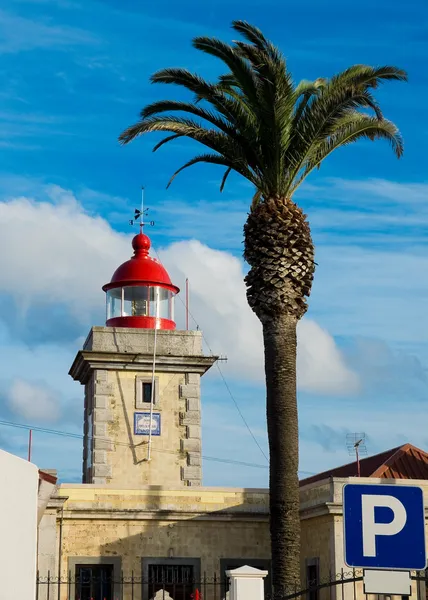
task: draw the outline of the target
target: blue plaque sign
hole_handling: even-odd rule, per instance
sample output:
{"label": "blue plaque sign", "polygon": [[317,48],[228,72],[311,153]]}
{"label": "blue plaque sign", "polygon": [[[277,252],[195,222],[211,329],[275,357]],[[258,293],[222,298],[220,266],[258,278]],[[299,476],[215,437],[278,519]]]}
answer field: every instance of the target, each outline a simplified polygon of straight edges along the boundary
{"label": "blue plaque sign", "polygon": [[[150,412],[134,412],[134,435],[150,435]],[[151,424],[151,436],[160,436],[161,432],[161,417],[160,413],[152,413]]]}

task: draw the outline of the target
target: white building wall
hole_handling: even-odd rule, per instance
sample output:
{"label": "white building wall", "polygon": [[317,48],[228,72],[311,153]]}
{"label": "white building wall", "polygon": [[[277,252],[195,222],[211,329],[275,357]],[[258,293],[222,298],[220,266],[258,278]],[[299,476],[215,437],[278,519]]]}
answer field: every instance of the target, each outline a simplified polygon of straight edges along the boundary
{"label": "white building wall", "polygon": [[21,598],[27,600],[34,600],[36,592],[37,525],[38,481],[38,468],[33,464],[8,453],[0,449],[0,469],[2,481],[0,500],[0,563],[1,599]]}

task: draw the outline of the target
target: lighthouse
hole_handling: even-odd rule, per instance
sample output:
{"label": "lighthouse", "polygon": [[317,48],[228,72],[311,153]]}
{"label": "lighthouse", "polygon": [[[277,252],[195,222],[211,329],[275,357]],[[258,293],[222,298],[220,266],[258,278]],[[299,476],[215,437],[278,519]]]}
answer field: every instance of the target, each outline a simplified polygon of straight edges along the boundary
{"label": "lighthouse", "polygon": [[137,488],[144,485],[159,485],[171,488],[202,485],[200,377],[216,362],[216,357],[203,355],[201,331],[177,331],[174,316],[174,300],[180,289],[172,283],[164,266],[150,254],[151,241],[140,226],[140,232],[132,239],[133,256],[117,268],[110,281],[102,287],[106,295],[106,325],[92,327],[82,349],[77,353],[69,374],[84,386],[84,432],[82,478],[83,483],[112,485],[116,488]]}

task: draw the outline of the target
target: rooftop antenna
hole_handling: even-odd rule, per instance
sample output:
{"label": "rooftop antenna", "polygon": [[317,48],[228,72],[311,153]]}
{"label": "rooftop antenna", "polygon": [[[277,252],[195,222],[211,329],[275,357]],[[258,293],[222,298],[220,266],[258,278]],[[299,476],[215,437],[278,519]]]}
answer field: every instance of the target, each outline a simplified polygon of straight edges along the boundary
{"label": "rooftop antenna", "polygon": [[148,217],[149,208],[144,209],[144,192],[145,190],[143,185],[142,187],[141,205],[140,209],[135,209],[134,214],[134,218],[129,221],[130,225],[132,226],[136,223],[138,223],[140,228],[140,233],[142,233],[144,226],[148,225],[152,226],[156,225],[154,221],[149,221],[145,222],[143,217]]}
{"label": "rooftop antenna", "polygon": [[366,434],[362,432],[358,433],[351,433],[347,434],[346,439],[346,443],[349,455],[354,455],[354,453],[356,457],[357,469],[357,476],[361,478],[360,465],[360,456],[367,456],[367,449],[365,443],[366,438]]}

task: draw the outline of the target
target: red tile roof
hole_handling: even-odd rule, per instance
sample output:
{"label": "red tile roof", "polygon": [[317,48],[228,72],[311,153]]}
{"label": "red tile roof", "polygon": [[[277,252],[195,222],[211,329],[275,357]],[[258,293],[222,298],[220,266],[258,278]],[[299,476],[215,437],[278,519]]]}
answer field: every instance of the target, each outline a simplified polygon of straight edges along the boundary
{"label": "red tile roof", "polygon": [[39,480],[45,481],[54,485],[55,485],[57,481],[57,477],[51,474],[41,470],[39,470]]}
{"label": "red tile roof", "polygon": [[[360,460],[360,471],[361,477],[391,478],[394,479],[417,479],[428,480],[428,453],[410,444],[404,445]],[[315,475],[300,481],[301,486],[332,477],[344,478],[357,476],[357,462],[353,462]]]}

